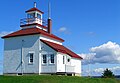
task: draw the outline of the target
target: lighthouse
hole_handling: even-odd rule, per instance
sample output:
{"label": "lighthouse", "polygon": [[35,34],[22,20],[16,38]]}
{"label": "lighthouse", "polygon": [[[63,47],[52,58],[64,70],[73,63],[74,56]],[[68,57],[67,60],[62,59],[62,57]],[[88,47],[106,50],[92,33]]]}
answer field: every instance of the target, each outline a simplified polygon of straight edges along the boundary
{"label": "lighthouse", "polygon": [[[3,74],[6,75],[21,75],[32,74],[32,75],[36,74],[40,75],[43,74],[47,74],[54,75],[52,74],[61,75],[67,75],[76,76],[74,75],[80,76],[81,74],[81,63],[82,57],[81,57],[63,45],[64,40],[62,38],[55,36],[57,35],[52,34],[52,21],[50,17],[50,10],[49,12],[47,20],[44,20],[43,18],[44,12],[43,12],[36,7],[36,3],[34,3],[34,7],[26,11],[27,16],[25,18],[21,19],[20,20],[20,30],[16,31],[12,33],[2,37],[4,40],[4,57]],[[50,8],[49,6],[48,10]]]}

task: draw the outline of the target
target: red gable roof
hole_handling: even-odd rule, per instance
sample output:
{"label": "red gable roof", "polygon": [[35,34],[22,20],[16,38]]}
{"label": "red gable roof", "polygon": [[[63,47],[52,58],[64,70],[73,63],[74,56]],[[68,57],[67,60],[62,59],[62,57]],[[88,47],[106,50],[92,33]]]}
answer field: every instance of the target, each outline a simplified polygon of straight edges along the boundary
{"label": "red gable roof", "polygon": [[81,59],[83,58],[79,56],[67,48],[65,46],[54,43],[44,40],[41,40],[41,41],[49,46],[58,52],[64,53],[70,55],[72,57]]}
{"label": "red gable roof", "polygon": [[26,12],[37,11],[43,14],[45,12],[43,12],[38,9],[34,7],[35,8],[32,8],[26,11]]}
{"label": "red gable roof", "polygon": [[12,33],[2,37],[3,38],[7,38],[20,36],[31,35],[37,34],[41,34],[48,37],[58,40],[62,42],[64,42],[64,40],[52,34],[47,33],[47,32],[42,30],[38,28],[28,28],[26,29],[22,29],[18,31]]}

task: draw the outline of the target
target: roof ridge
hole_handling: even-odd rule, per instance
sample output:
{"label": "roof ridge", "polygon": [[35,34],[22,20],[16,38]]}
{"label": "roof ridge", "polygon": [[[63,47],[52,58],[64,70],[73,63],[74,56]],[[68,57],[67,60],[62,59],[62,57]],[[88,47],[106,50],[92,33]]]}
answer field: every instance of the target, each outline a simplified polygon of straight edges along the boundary
{"label": "roof ridge", "polygon": [[24,12],[26,12],[37,11],[41,12],[43,14],[45,13],[43,12],[37,8],[34,7],[30,9]]}
{"label": "roof ridge", "polygon": [[58,40],[62,42],[64,42],[64,40],[63,39],[56,36],[52,34],[47,33],[47,32],[42,30],[38,28],[33,27],[33,28],[22,29],[9,34],[2,37],[3,38],[15,37],[19,36],[32,35],[37,34],[41,34],[48,37],[52,38],[56,40]]}

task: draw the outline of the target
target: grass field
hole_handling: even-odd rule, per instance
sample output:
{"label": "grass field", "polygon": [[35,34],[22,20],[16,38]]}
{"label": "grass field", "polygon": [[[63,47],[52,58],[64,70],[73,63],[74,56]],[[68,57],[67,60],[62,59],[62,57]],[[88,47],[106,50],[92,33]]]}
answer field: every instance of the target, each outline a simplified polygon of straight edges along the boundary
{"label": "grass field", "polygon": [[85,77],[87,78],[83,77],[76,77],[72,76],[74,77],[70,76],[53,76],[42,75],[38,76],[0,76],[0,83],[120,83],[120,80],[113,79],[103,78],[89,78]]}

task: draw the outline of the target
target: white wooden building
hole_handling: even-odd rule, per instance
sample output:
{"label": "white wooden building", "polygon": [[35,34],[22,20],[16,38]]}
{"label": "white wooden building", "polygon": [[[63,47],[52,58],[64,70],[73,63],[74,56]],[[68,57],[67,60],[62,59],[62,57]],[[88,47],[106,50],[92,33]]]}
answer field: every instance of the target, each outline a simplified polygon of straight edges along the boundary
{"label": "white wooden building", "polygon": [[52,24],[52,20],[49,18],[47,21],[47,23],[43,20],[42,15],[45,13],[36,8],[36,6],[26,11],[27,15],[27,18],[23,19],[20,20],[21,24],[20,25],[21,29],[17,31],[2,37],[4,40],[4,59],[3,74],[6,75],[13,75],[32,74],[54,74],[73,75],[81,75],[81,62],[82,58],[67,48],[62,45],[62,44],[64,41],[64,40],[56,36],[51,33]]}

